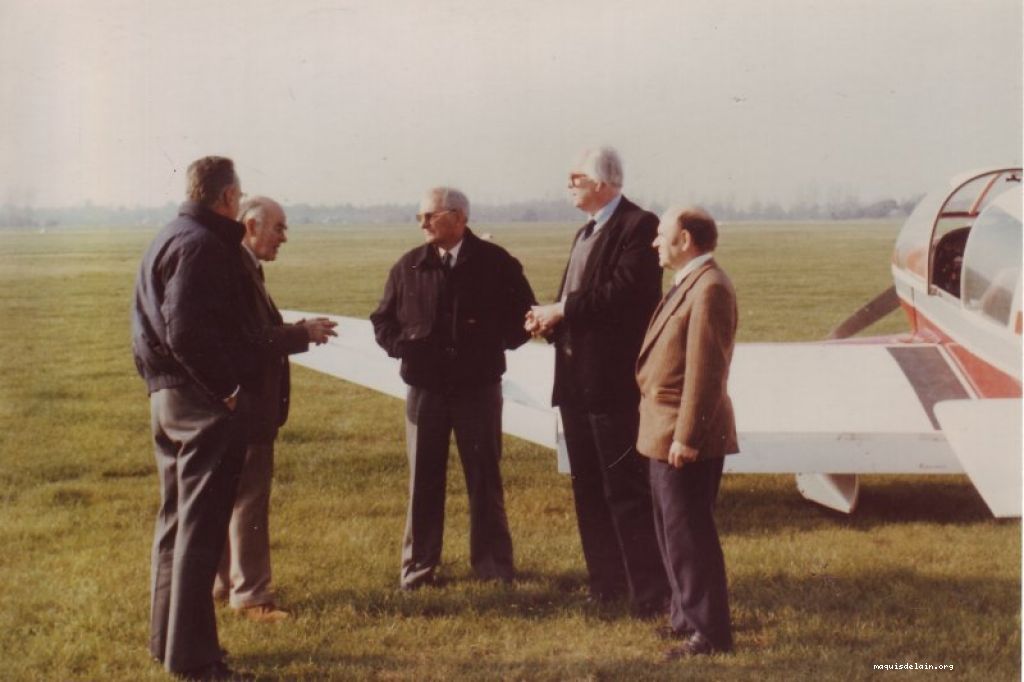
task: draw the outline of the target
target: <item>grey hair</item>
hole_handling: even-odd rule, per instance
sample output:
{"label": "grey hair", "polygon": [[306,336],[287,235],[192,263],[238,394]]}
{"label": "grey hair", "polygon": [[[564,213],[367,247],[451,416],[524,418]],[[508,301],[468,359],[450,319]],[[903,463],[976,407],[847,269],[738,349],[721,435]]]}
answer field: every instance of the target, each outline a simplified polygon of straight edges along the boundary
{"label": "grey hair", "polygon": [[470,214],[470,203],[467,196],[461,191],[453,187],[442,186],[433,188],[428,193],[428,194],[439,199],[442,208],[448,210],[456,210],[462,213],[464,217],[468,219]]}
{"label": "grey hair", "polygon": [[243,223],[250,217],[255,217],[258,222],[262,225],[266,209],[277,204],[274,200],[264,196],[253,196],[245,199],[240,205],[237,220]]}
{"label": "grey hair", "polygon": [[616,149],[609,146],[603,146],[585,150],[576,169],[594,180],[619,188],[623,186],[623,168],[621,159]]}

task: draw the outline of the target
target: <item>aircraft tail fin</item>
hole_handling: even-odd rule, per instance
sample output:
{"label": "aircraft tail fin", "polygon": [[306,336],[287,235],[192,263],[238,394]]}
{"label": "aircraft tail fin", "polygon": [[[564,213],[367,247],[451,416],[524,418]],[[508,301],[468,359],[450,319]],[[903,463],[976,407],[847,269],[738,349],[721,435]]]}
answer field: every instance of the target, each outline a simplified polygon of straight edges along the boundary
{"label": "aircraft tail fin", "polygon": [[1022,517],[1022,447],[1021,436],[1022,400],[1018,399],[954,400],[935,403],[935,413],[946,437],[967,474],[995,517]]}

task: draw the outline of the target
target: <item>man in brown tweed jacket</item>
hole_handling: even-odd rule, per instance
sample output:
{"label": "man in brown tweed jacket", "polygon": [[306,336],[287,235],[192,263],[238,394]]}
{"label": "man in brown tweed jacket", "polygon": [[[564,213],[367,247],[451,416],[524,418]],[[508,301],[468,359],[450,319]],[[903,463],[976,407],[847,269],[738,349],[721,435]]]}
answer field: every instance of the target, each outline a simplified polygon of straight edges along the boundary
{"label": "man in brown tweed jacket", "polygon": [[713,516],[725,455],[738,452],[735,418],[726,388],[737,323],[736,299],[732,283],[711,257],[717,242],[717,227],[712,217],[699,208],[671,209],[662,217],[654,244],[662,266],[676,270],[674,282],[652,317],[637,362],[637,380],[641,393],[638,451],[650,458],[650,477],[657,539],[671,587],[670,626],[662,633],[683,642],[667,654],[669,659],[731,650],[732,640],[724,560]]}

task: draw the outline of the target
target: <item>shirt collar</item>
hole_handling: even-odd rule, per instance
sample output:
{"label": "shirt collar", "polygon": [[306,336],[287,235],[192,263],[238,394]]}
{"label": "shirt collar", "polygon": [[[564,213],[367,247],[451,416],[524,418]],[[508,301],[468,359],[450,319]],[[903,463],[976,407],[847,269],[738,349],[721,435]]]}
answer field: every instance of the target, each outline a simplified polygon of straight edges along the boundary
{"label": "shirt collar", "polygon": [[242,244],[244,252],[249,256],[254,266],[259,269],[260,265],[259,260],[257,257],[245,241],[243,240]]}
{"label": "shirt collar", "polygon": [[463,238],[455,245],[449,250],[445,250],[439,247],[438,246],[438,251],[439,257],[443,259],[446,253],[451,253],[452,257],[452,264],[456,263],[458,259],[458,255],[465,240],[465,238]]}
{"label": "shirt collar", "polygon": [[690,274],[695,271],[704,264],[712,259],[714,253],[708,252],[694,258],[684,265],[676,274],[674,278],[674,284],[678,285]]}
{"label": "shirt collar", "polygon": [[595,233],[603,227],[613,214],[621,202],[623,194],[619,193],[609,202],[595,213],[591,215],[591,219],[595,221],[595,225],[593,231]]}

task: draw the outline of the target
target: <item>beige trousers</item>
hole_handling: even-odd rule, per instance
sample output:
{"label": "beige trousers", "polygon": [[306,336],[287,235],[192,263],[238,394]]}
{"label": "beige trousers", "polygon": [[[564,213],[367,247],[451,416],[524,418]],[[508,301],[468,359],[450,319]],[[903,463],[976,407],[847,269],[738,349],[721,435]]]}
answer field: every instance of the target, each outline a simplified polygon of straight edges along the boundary
{"label": "beige trousers", "polygon": [[273,602],[269,539],[269,513],[274,447],[272,443],[249,443],[247,449],[230,522],[226,542],[213,589],[214,596],[220,598],[228,596],[232,608],[244,608]]}

